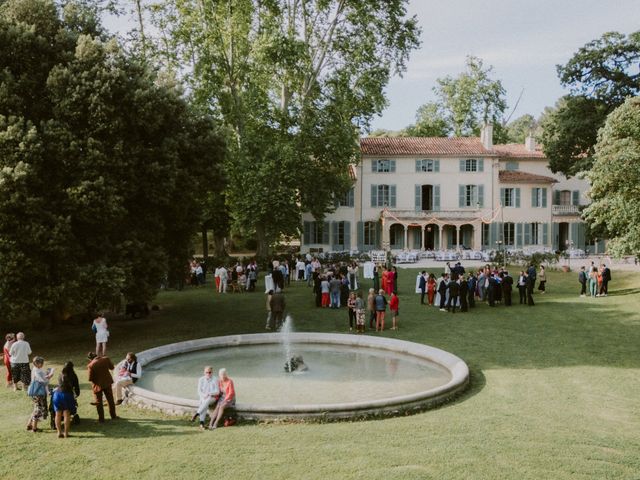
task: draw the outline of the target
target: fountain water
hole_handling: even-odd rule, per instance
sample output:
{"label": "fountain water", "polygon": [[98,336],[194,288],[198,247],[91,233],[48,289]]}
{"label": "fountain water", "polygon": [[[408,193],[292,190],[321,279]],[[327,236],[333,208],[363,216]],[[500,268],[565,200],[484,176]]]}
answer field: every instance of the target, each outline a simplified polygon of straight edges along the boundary
{"label": "fountain water", "polygon": [[292,356],[291,345],[291,340],[290,335],[292,331],[293,327],[293,321],[291,316],[287,315],[284,322],[281,327],[280,332],[283,348],[285,355],[285,371],[289,372],[293,371],[291,363]]}

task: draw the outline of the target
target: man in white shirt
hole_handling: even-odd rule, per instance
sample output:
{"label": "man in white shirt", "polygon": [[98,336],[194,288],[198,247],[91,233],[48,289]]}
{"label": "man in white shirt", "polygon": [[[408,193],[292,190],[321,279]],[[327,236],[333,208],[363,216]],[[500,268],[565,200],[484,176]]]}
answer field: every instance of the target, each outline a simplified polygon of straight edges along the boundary
{"label": "man in white shirt", "polygon": [[17,389],[17,383],[21,381],[26,391],[31,381],[31,371],[29,365],[29,357],[32,353],[29,343],[24,340],[25,335],[22,331],[16,334],[16,342],[10,347],[10,359],[12,376],[14,381],[13,386],[15,392]]}
{"label": "man in white shirt", "polygon": [[200,403],[197,411],[193,416],[191,420],[194,421],[199,417],[200,423],[200,427],[203,431],[205,428],[204,424],[208,410],[215,405],[219,398],[220,394],[219,386],[217,378],[213,376],[213,369],[210,365],[204,368],[204,375],[198,380],[198,394]]}

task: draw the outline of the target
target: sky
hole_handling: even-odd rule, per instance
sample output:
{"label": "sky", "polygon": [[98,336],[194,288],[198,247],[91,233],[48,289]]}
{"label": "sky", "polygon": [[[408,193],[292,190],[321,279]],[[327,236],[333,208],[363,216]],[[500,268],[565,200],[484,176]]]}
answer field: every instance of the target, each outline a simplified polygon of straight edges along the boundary
{"label": "sky", "polygon": [[[559,83],[555,65],[566,63],[578,49],[608,31],[616,31],[627,34],[640,29],[640,0],[410,0],[408,10],[410,15],[416,15],[422,31],[420,47],[412,53],[403,77],[393,77],[386,91],[389,104],[380,117],[373,119],[372,129],[399,130],[414,122],[417,107],[435,98],[432,91],[437,79],[449,75],[454,76],[463,71],[467,54],[482,58],[486,66],[494,66],[492,78],[501,80],[507,93],[507,115],[512,114],[511,120],[528,113],[537,118],[547,106],[553,106],[559,97],[567,93]],[[516,110],[512,112],[519,95],[524,91]]]}

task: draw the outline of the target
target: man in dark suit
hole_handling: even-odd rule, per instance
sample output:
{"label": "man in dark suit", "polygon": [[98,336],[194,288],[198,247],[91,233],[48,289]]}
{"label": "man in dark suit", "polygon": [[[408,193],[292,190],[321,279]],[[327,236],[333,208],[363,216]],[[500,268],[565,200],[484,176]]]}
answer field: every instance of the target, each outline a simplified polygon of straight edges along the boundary
{"label": "man in dark suit", "polygon": [[461,312],[468,312],[468,306],[467,302],[468,298],[468,285],[467,281],[464,277],[464,274],[461,274],[459,280],[458,279],[459,285],[459,296],[460,300]]}
{"label": "man in dark suit", "polygon": [[526,284],[527,304],[530,306],[534,306],[534,302],[532,296],[534,288],[535,282],[535,278],[530,277],[529,272],[525,273]]}
{"label": "man in dark suit", "polygon": [[470,274],[468,280],[468,304],[470,308],[474,308],[475,306],[475,294],[477,283],[477,279],[475,275],[474,274]]}
{"label": "man in dark suit", "polygon": [[601,265],[602,275],[602,283],[601,288],[599,294],[601,296],[607,296],[608,294],[608,284],[611,279],[611,273],[609,268],[604,264]]}
{"label": "man in dark suit", "polygon": [[504,271],[503,274],[502,288],[503,294],[504,306],[512,306],[512,294],[513,278],[509,275],[508,271]]}
{"label": "man in dark suit", "polygon": [[421,295],[420,300],[421,305],[423,305],[426,303],[424,302],[426,291],[426,271],[422,271],[420,275],[418,287],[420,291]]}
{"label": "man in dark suit", "polygon": [[106,399],[108,404],[109,412],[111,419],[117,419],[115,402],[114,401],[112,388],[113,380],[111,372],[115,367],[109,358],[105,356],[98,357],[95,353],[91,352],[88,355],[89,362],[88,367],[88,378],[92,385],[92,390],[94,394],[94,402],[96,406],[98,415],[98,420],[101,424],[105,421],[104,417],[103,394]]}
{"label": "man in dark suit", "polygon": [[445,311],[446,299],[447,286],[448,280],[448,275],[443,273],[439,284],[438,285],[438,292],[440,296],[440,311]]}
{"label": "man in dark suit", "polygon": [[536,277],[537,275],[535,266],[532,264],[530,264],[526,272],[532,284],[532,294],[535,287]]}
{"label": "man in dark suit", "polygon": [[447,311],[452,311],[454,314],[458,301],[458,297],[460,292],[459,285],[457,280],[451,280],[447,286],[449,293],[449,297],[447,303]]}

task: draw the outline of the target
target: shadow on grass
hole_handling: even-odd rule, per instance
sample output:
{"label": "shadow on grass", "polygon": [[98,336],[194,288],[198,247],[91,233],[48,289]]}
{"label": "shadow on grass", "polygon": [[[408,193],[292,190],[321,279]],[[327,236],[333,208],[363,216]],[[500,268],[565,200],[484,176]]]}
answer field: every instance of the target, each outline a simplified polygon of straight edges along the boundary
{"label": "shadow on grass", "polygon": [[110,438],[144,438],[166,436],[175,436],[196,434],[201,433],[199,429],[191,424],[185,419],[170,419],[166,418],[158,419],[129,419],[121,417],[115,420],[106,419],[104,423],[99,423],[96,418],[83,418],[80,424],[72,427],[71,434],[86,439],[109,437]]}
{"label": "shadow on grass", "polygon": [[629,288],[627,289],[618,290],[614,290],[608,295],[611,296],[623,296],[627,295],[640,294],[640,288]]}

